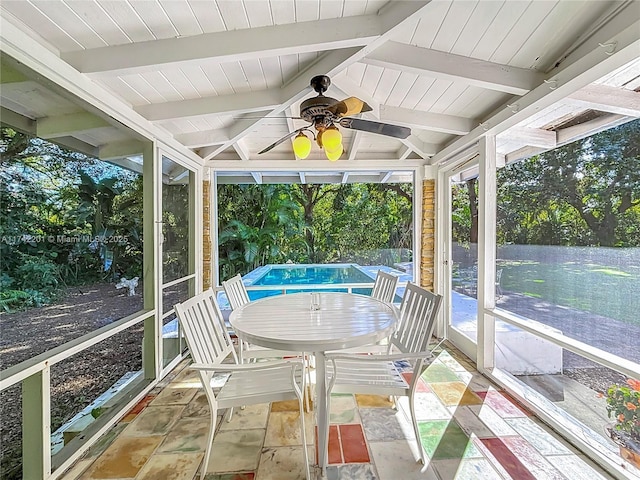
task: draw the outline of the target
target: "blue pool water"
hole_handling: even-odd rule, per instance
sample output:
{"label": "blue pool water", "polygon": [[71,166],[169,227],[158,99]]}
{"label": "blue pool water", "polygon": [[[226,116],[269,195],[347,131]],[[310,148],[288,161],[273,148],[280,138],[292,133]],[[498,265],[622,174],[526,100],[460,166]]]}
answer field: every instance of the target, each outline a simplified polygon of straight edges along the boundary
{"label": "blue pool water", "polygon": [[[283,294],[285,289],[287,293],[314,291],[348,292],[348,287],[340,287],[340,284],[356,284],[360,283],[372,285],[379,269],[399,275],[401,283],[412,280],[411,275],[386,266],[363,266],[356,264],[279,264],[259,267],[243,276],[243,282],[247,287],[256,286],[273,286],[275,289],[255,290],[248,288],[248,293],[251,300]],[[372,287],[357,288],[352,286],[351,292],[370,296]],[[228,309],[228,302],[223,292],[219,292],[218,297],[221,308]],[[405,287],[399,286],[394,302],[399,302]],[[305,288],[305,285],[310,286],[327,285],[326,288]]]}
{"label": "blue pool water", "polygon": [[333,284],[356,283],[371,283],[373,279],[355,266],[335,265],[337,266],[323,265],[280,265],[272,267],[262,276],[252,283],[252,285],[304,285]]}

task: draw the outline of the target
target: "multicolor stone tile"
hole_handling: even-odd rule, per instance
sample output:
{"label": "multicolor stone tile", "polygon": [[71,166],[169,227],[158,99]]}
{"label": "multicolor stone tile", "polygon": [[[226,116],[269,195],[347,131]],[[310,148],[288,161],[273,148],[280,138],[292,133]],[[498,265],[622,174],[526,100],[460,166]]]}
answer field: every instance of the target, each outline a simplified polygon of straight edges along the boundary
{"label": "multicolor stone tile", "polygon": [[209,464],[206,469],[207,473],[217,473],[240,472],[255,471],[258,466],[264,441],[265,429],[255,429],[253,430],[225,431],[217,432],[214,438]]}
{"label": "multicolor stone tile", "polygon": [[356,394],[355,397],[358,406],[362,408],[373,408],[377,407],[384,408],[393,406],[393,402],[389,398],[388,396],[378,395],[372,395]]}
{"label": "multicolor stone tile", "polygon": [[192,480],[195,475],[202,460],[203,454],[199,453],[197,454],[159,454],[153,456],[153,462],[147,462],[136,477],[136,480]]}
{"label": "multicolor stone tile", "polygon": [[450,382],[434,383],[429,386],[432,390],[446,406],[451,406],[477,405],[482,403],[482,400],[463,383],[458,381]]}
{"label": "multicolor stone tile", "polygon": [[[396,406],[387,396],[334,394],[331,398],[327,480],[563,480],[570,479],[609,480],[607,475],[474,369],[470,362],[456,350],[441,346],[434,361],[422,376],[414,401],[420,437],[417,443],[410,418],[408,397],[398,397]],[[210,426],[210,414],[206,397],[200,388],[197,372],[186,368],[162,381],[61,478],[67,480],[301,480],[306,476],[297,400],[236,408],[230,422],[223,420],[224,410],[218,410],[211,456],[204,478],[200,474]],[[314,463],[316,447],[315,412],[304,414],[310,463]],[[410,365],[398,364],[406,380],[411,378]],[[427,466],[417,461],[422,450],[427,456]],[[226,377],[218,376],[215,381],[222,384]]]}
{"label": "multicolor stone tile", "polygon": [[361,409],[360,414],[366,437],[370,442],[379,441],[390,441],[416,438],[412,426],[403,412],[389,408],[376,408],[374,409]]}
{"label": "multicolor stone tile", "polygon": [[259,404],[255,405],[249,405],[244,408],[235,408],[229,422],[227,416],[219,423],[219,431],[228,431],[252,429],[262,429],[266,428],[269,415],[269,404]]}
{"label": "multicolor stone tile", "polygon": [[256,477],[261,480],[297,480],[304,479],[306,475],[306,468],[304,463],[303,446],[296,447],[283,447],[265,448],[262,453],[257,471]]}
{"label": "multicolor stone tile", "polygon": [[437,361],[435,361],[430,365],[422,375],[422,379],[429,384],[439,382],[452,382],[460,380],[456,374],[456,373],[443,364]]}
{"label": "multicolor stone tile", "polygon": [[[264,447],[272,447],[298,445],[302,445],[302,440],[300,418],[300,414],[297,410],[296,412],[272,412],[269,416],[264,443]],[[313,430],[313,422],[310,414],[305,414],[305,433],[310,440]]]}
{"label": "multicolor stone tile", "polygon": [[539,452],[545,455],[566,455],[572,453],[568,446],[553,435],[544,427],[535,421],[534,417],[524,417],[520,418],[512,418],[506,419],[506,422],[521,436]]}
{"label": "multicolor stone tile", "polygon": [[351,480],[355,479],[362,480],[376,480],[379,478],[375,473],[373,466],[369,464],[351,464],[353,465],[330,466],[327,468],[326,477],[327,480]]}
{"label": "multicolor stone tile", "polygon": [[189,403],[198,392],[198,388],[180,388],[176,387],[172,384],[171,384],[161,392],[150,404],[151,406],[168,405],[185,405]]}
{"label": "multicolor stone tile", "polygon": [[80,478],[84,480],[119,479],[134,479],[163,439],[161,436],[145,437],[131,437],[121,436],[115,440],[95,462]]}
{"label": "multicolor stone tile", "polygon": [[158,435],[166,435],[173,424],[177,421],[185,407],[184,405],[181,406],[149,406],[142,411],[129,425],[124,431],[123,435],[137,436]]}
{"label": "multicolor stone tile", "polygon": [[360,422],[360,419],[356,402],[353,395],[332,395],[330,405],[330,423],[353,423]]}
{"label": "multicolor stone tile", "polygon": [[518,417],[522,417],[530,415],[523,407],[519,406],[515,400],[505,393],[492,388],[485,392],[477,392],[476,395],[483,399],[483,403],[491,407],[503,418]]}
{"label": "multicolor stone tile", "polygon": [[504,478],[497,472],[486,458],[466,458],[462,459],[458,459],[438,460],[433,462],[435,470],[438,472],[440,479],[470,480],[500,480]]}
{"label": "multicolor stone tile", "polygon": [[167,434],[157,452],[166,453],[185,453],[202,452],[205,450],[210,427],[209,422],[200,419],[188,418],[180,418]]}
{"label": "multicolor stone tile", "polygon": [[419,426],[421,441],[423,447],[431,459],[466,458],[482,457],[481,453],[474,444],[470,437],[461,429],[455,421],[445,421],[440,420],[428,422],[419,422]]}

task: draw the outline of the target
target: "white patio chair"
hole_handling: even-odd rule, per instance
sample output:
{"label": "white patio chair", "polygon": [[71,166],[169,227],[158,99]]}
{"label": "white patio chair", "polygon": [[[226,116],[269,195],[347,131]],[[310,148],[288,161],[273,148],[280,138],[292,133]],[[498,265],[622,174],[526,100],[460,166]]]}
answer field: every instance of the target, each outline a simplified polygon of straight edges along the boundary
{"label": "white patio chair", "polygon": [[[421,376],[434,358],[428,347],[433,331],[442,296],[430,292],[412,283],[408,283],[400,307],[399,325],[396,331],[390,338],[391,346],[401,352],[382,355],[371,355],[367,356],[332,353],[326,355],[328,383],[326,404],[330,405],[331,393],[357,393],[386,395],[395,397],[408,396],[413,426],[422,461],[426,465],[426,456],[420,441],[420,434],[416,420],[414,396]],[[411,381],[406,380],[398,369],[398,361],[408,361],[412,367]],[[326,466],[327,458],[320,460],[323,470]]]}
{"label": "white patio chair", "polygon": [[[243,364],[252,359],[271,359],[287,357],[299,357],[306,359],[304,352],[299,352],[276,350],[260,346],[250,344],[238,338],[238,354],[240,363]],[[222,282],[222,285],[232,310],[234,310],[250,302],[249,296],[240,274],[238,274],[230,279]],[[309,411],[310,407],[308,397],[306,397],[306,410]],[[308,383],[311,384],[310,372],[307,368]],[[277,319],[265,319],[265,321],[277,321]]]}
{"label": "white patio chair", "polygon": [[[392,303],[396,293],[399,277],[392,275],[381,270],[378,270],[372,291],[371,296],[386,303]],[[341,350],[340,353],[353,353],[368,354],[387,353],[389,346],[388,340],[386,338],[374,344],[357,347]]]}
{"label": "white patio chair", "polygon": [[381,270],[378,270],[372,291],[371,296],[387,303],[393,302],[395,295],[399,279],[399,277],[392,275]]}
{"label": "white patio chair", "polygon": [[[210,429],[200,478],[205,477],[210,457],[213,439],[215,431],[218,408],[225,409],[240,406],[286,400],[297,399],[299,404],[303,453],[306,471],[306,479],[310,478],[302,396],[305,386],[304,365],[300,360],[267,362],[245,365],[240,365],[213,291],[210,289],[180,304],[175,305],[175,311],[182,328],[194,363],[190,367],[198,371],[211,410]],[[211,384],[215,373],[229,373],[228,378],[216,395]],[[231,355],[234,363],[223,363]]]}

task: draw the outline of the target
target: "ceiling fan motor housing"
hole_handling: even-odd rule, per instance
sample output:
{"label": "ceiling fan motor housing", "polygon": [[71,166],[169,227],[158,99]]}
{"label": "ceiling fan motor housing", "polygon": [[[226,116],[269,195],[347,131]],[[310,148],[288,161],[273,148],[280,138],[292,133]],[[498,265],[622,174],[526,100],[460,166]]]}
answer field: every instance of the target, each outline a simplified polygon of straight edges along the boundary
{"label": "ceiling fan motor housing", "polygon": [[309,122],[313,122],[316,124],[320,123],[326,126],[330,125],[336,118],[331,112],[327,110],[327,107],[339,102],[335,99],[321,94],[316,97],[309,98],[301,103],[300,110],[300,117]]}

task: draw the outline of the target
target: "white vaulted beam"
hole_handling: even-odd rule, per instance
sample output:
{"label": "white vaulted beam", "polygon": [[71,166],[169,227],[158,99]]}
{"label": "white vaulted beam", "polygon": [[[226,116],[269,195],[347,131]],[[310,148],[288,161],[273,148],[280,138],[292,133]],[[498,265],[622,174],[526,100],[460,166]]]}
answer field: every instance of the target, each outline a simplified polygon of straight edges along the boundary
{"label": "white vaulted beam", "polygon": [[568,97],[568,102],[588,109],[597,110],[620,115],[640,117],[640,92],[603,85],[593,84],[580,89]]}
{"label": "white vaulted beam", "polygon": [[413,151],[410,147],[407,147],[406,145],[397,151],[398,160],[404,160],[408,158],[409,156]]}
{"label": "white vaulted beam", "polygon": [[[269,113],[267,117],[277,116],[294,103],[302,99],[310,91],[309,80],[315,75],[322,74],[333,77],[383,44],[395,31],[412,22],[420,15],[431,0],[407,2],[391,2],[379,11],[377,15],[382,26],[379,36],[362,47],[356,47],[326,52],[319,57],[317,61],[302,71],[292,80],[283,87],[283,97],[287,98],[281,105]],[[221,146],[210,151],[203,157],[206,162],[227,148],[240,138],[258,127],[265,119],[244,119],[237,122],[230,129],[230,140]],[[353,30],[353,24],[348,28]]]}
{"label": "white vaulted beam", "polygon": [[203,59],[220,63],[286,55],[308,53],[367,45],[384,33],[384,27],[378,14],[365,16],[337,18],[272,26],[208,33],[200,35],[156,40],[63,53],[62,58],[82,73],[106,73],[119,75],[157,71],[158,65],[201,63]]}
{"label": "white vaulted beam", "polygon": [[102,160],[107,160],[132,156],[139,155],[143,153],[145,145],[143,142],[135,140],[125,140],[127,141],[116,142],[112,142],[99,146],[98,158]]}
{"label": "white vaulted beam", "polygon": [[256,172],[252,171],[253,172],[250,172],[255,182],[259,185],[263,183],[263,177],[261,173]]}
{"label": "white vaulted beam", "polygon": [[39,118],[36,125],[37,136],[46,139],[50,139],[67,136],[98,128],[108,127],[112,126],[107,121],[97,116],[87,112],[79,112],[77,113]]}
{"label": "white vaulted beam", "polygon": [[388,123],[398,124],[409,127],[457,135],[464,135],[470,132],[477,124],[473,119],[457,116],[427,112],[399,107],[380,105],[380,121]]}
{"label": "white vaulted beam", "polygon": [[416,136],[411,134],[408,138],[404,139],[400,139],[401,142],[412,150],[422,158],[426,159],[436,154],[439,150],[439,145],[425,143]]}
{"label": "white vaulted beam", "polygon": [[250,158],[250,153],[249,149],[246,145],[246,143],[244,139],[239,139],[233,146],[235,150],[243,161],[248,161]]}
{"label": "white vaulted beam", "polygon": [[386,172],[381,174],[380,175],[379,183],[386,183],[392,175],[394,173],[391,171]]}
{"label": "white vaulted beam", "polygon": [[[460,153],[465,151],[477,143],[479,139],[487,135],[497,135],[527,119],[543,109],[561,100],[618,68],[636,59],[640,43],[637,33],[640,29],[640,13],[638,9],[629,8],[630,3],[614,17],[609,19],[601,29],[568,55],[552,70],[548,73],[548,77],[544,82],[522,98],[518,99],[518,109],[516,110],[509,106],[504,107],[466,135],[452,142],[432,158],[432,164],[446,163]],[[615,45],[615,50],[611,51],[610,45]]]}
{"label": "white vaulted beam", "polygon": [[133,107],[136,111],[150,121],[157,121],[196,116],[209,115],[239,115],[250,112],[271,110],[281,103],[281,93],[280,89],[251,92],[246,92],[239,94],[226,95],[150,104]]}
{"label": "white vaulted beam", "polygon": [[383,45],[363,59],[362,63],[413,73],[422,76],[444,79],[516,95],[524,95],[541,83],[544,78],[542,74],[532,70],[513,67],[472,58],[414,46],[390,41]]}
{"label": "white vaulted beam", "polygon": [[557,147],[557,135],[555,131],[551,131],[535,128],[515,127],[497,136],[501,140],[505,140],[519,144],[523,146],[528,146],[539,147],[549,149]]}

